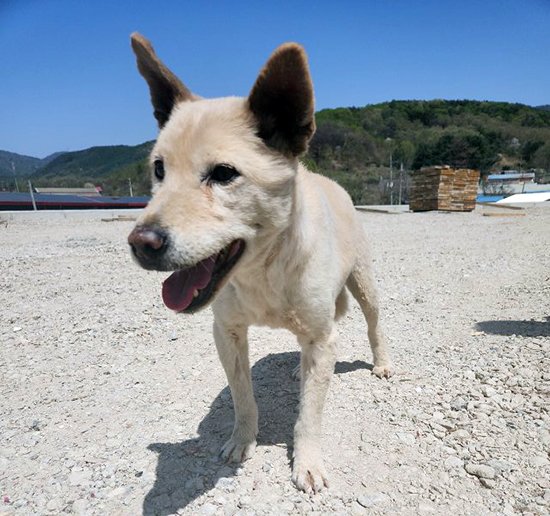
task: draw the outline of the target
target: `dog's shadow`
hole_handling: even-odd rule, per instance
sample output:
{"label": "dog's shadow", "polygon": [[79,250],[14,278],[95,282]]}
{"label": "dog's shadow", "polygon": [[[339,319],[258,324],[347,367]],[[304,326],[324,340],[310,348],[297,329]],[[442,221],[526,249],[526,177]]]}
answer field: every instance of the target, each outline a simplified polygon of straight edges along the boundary
{"label": "dog's shadow", "polygon": [[[158,454],[155,484],[143,500],[143,515],[164,515],[173,514],[193,501],[197,497],[213,488],[220,478],[236,475],[239,464],[227,464],[216,456],[221,446],[230,436],[234,417],[229,387],[225,387],[213,402],[209,412],[199,425],[198,431],[199,437],[178,443],[156,443],[149,445],[148,449]],[[272,354],[258,361],[251,369],[255,395],[259,411],[259,425],[258,446],[268,446],[282,444],[286,446],[290,458],[293,436],[293,429],[298,413],[299,382],[291,380],[291,372],[299,361],[299,352]],[[335,369],[336,374],[345,373],[360,369],[372,369],[372,365],[358,360],[353,362],[337,362]]]}

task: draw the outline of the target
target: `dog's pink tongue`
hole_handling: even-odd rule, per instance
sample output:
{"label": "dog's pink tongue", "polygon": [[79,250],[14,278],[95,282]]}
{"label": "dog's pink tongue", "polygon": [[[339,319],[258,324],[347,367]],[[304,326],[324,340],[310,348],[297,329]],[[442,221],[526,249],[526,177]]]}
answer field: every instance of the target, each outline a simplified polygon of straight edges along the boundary
{"label": "dog's pink tongue", "polygon": [[216,258],[212,256],[200,262],[191,268],[179,270],[173,273],[163,282],[162,289],[162,297],[165,304],[169,309],[179,312],[184,310],[192,303],[194,290],[205,288],[211,280]]}

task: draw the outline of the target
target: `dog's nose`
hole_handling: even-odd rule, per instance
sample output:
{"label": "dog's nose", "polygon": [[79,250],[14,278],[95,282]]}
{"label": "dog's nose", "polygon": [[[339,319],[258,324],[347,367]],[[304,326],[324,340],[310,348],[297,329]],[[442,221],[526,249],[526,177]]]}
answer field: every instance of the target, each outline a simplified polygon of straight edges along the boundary
{"label": "dog's nose", "polygon": [[163,253],[167,239],[167,234],[159,228],[142,226],[136,226],[128,237],[128,242],[137,256],[145,259],[157,257]]}

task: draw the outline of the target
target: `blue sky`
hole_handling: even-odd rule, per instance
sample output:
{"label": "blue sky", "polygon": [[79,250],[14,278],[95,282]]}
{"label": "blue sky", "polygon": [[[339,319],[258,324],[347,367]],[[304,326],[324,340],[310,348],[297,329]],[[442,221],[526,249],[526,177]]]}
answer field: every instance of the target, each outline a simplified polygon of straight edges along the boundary
{"label": "blue sky", "polygon": [[86,0],[0,0],[0,149],[40,157],[62,150],[77,150],[97,145],[136,144],[156,137],[156,128],[145,83],[137,73],[128,35],[136,30],[151,39],[161,59],[194,91],[203,96],[247,95],[259,70],[273,49],[284,41],[298,41],[307,48],[315,87],[317,109],[344,106],[359,106],[396,99],[470,99],[506,101],[537,105],[550,103],[550,0],[440,0],[286,1]]}

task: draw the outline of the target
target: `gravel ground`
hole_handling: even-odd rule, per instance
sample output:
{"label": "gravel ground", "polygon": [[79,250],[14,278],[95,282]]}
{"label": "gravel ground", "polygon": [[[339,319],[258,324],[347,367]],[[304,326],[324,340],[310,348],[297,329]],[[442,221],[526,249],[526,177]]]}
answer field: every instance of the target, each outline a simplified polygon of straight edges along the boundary
{"label": "gravel ground", "polygon": [[233,427],[231,400],[211,336],[212,311],[178,317],[164,308],[159,287],[165,274],[142,271],[131,261],[125,239],[133,223],[74,214],[63,218],[26,217],[0,224],[0,497],[0,515],[69,513],[102,515],[169,514],[229,515],[274,514],[548,514],[550,509],[550,354],[550,208],[525,209],[523,216],[485,217],[481,208],[472,213],[360,214],[371,238],[386,330],[398,373],[386,382],[372,376],[365,326],[357,304],[341,322],[338,362],[325,409],[323,445],[331,488],[311,497],[295,490],[290,480],[290,454],[299,388],[290,375],[298,360],[298,347],[291,333],[255,327],[250,334],[252,371],[260,414],[260,432],[255,456],[241,466],[224,465],[215,456]]}

